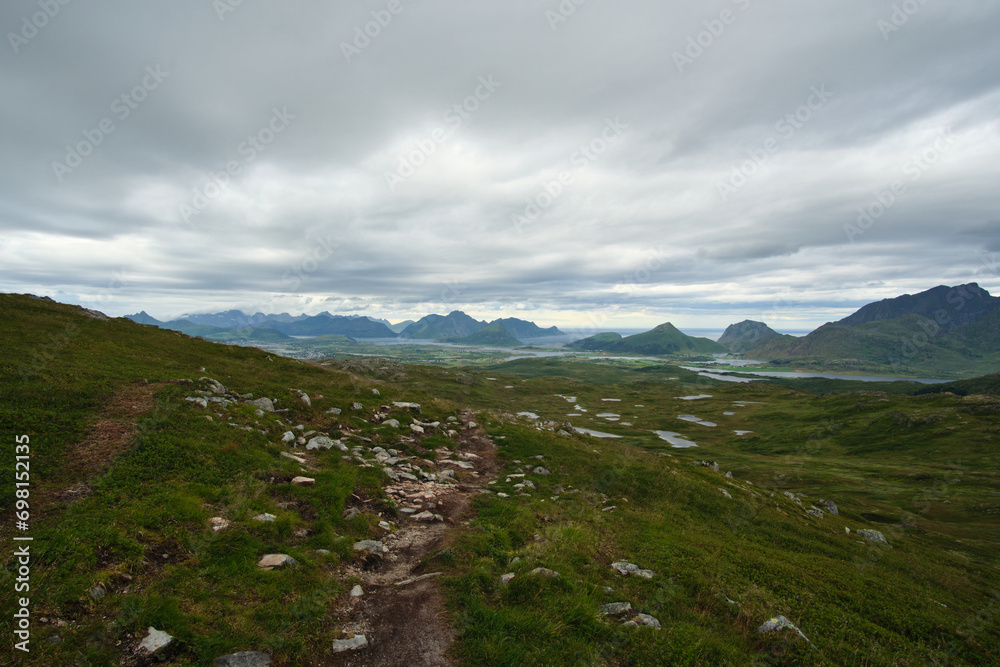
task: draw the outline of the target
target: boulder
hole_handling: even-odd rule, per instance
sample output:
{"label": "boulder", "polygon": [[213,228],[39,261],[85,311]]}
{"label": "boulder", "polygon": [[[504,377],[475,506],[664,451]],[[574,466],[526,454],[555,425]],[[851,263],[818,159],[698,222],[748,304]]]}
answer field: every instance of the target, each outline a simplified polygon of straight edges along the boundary
{"label": "boulder", "polygon": [[334,407],[327,410],[325,414],[338,415],[342,414],[342,410],[339,408]]}
{"label": "boulder", "polygon": [[560,578],[561,576],[559,573],[548,568],[538,567],[531,571],[531,575],[532,574],[549,578]]}
{"label": "boulder", "polygon": [[174,638],[165,632],[159,631],[151,626],[148,629],[147,635],[139,644],[139,651],[148,654],[154,653],[164,648],[173,642]]}
{"label": "boulder", "polygon": [[351,597],[361,597],[364,595],[364,591],[360,585],[355,585],[350,592]]}
{"label": "boulder", "polygon": [[292,431],[287,431],[283,434],[281,439],[283,443],[287,443],[295,441],[296,437]]}
{"label": "boulder", "polygon": [[305,404],[308,406],[311,406],[311,400],[308,394],[304,393],[300,393],[300,400]]}
{"label": "boulder", "polygon": [[213,532],[218,532],[230,526],[230,522],[226,519],[222,517],[213,517],[209,519],[210,527]]}
{"label": "boulder", "polygon": [[393,407],[398,408],[407,409],[417,414],[421,414],[421,407],[418,403],[406,402],[393,402]]}
{"label": "boulder", "polygon": [[395,428],[400,428],[400,422],[395,419],[388,419],[383,422],[383,425],[388,426]]}
{"label": "boulder", "polygon": [[364,635],[356,635],[349,639],[339,640],[333,640],[332,649],[334,653],[338,653],[350,650],[359,650],[368,646],[368,641]]}
{"label": "boulder", "polygon": [[621,616],[630,613],[632,609],[630,602],[616,602],[605,604],[600,606],[599,611],[600,614],[606,616]]}
{"label": "boulder", "polygon": [[884,535],[880,531],[871,529],[862,529],[855,531],[855,532],[868,541],[875,543],[888,544],[888,543]]}
{"label": "boulder", "polygon": [[352,411],[360,411],[364,409],[364,407],[361,403],[353,402],[350,407]]}
{"label": "boulder", "polygon": [[357,552],[363,555],[368,555],[381,557],[385,552],[385,547],[381,541],[371,540],[365,540],[354,543],[353,549]]}
{"label": "boulder", "polygon": [[290,567],[299,564],[292,557],[286,554],[265,554],[258,563],[258,567],[267,570],[289,566]]}
{"label": "boulder", "polygon": [[506,573],[500,577],[500,584],[505,585],[511,581],[515,577],[515,573],[511,572]]}
{"label": "boulder", "polygon": [[275,410],[274,405],[271,399],[265,397],[265,398],[256,399],[251,401],[248,401],[247,404],[258,408],[266,412],[274,412]]}
{"label": "boulder", "polygon": [[188,401],[193,402],[204,408],[207,408],[208,402],[205,398],[201,397],[186,397],[185,400]]}
{"label": "boulder", "polygon": [[806,641],[809,642],[808,638],[793,624],[783,615],[779,615],[770,619],[758,628],[758,633],[762,634],[772,632],[779,631],[785,629],[790,629],[800,636]]}
{"label": "boulder", "polygon": [[296,476],[291,480],[291,484],[297,486],[311,486],[315,484],[315,479],[302,476]]}
{"label": "boulder", "polygon": [[835,516],[839,516],[839,510],[836,504],[832,500],[820,499],[816,501],[820,505],[830,513]]}
{"label": "boulder", "polygon": [[634,620],[637,625],[651,627],[657,629],[661,629],[661,623],[655,618],[647,614],[639,613]]}
{"label": "boulder", "polygon": [[551,474],[551,472],[542,466],[538,466],[532,470],[533,473],[539,475],[546,476]]}
{"label": "boulder", "polygon": [[330,449],[334,447],[343,452],[348,452],[349,450],[347,446],[339,440],[335,440],[325,436],[318,436],[309,440],[306,445],[306,450],[312,450],[321,448]]}
{"label": "boulder", "polygon": [[246,651],[220,656],[213,661],[213,667],[269,667],[271,664],[271,658],[268,654],[256,651]]}
{"label": "boulder", "polygon": [[261,522],[272,522],[276,520],[276,516],[272,514],[267,513],[263,513],[253,517],[253,520]]}

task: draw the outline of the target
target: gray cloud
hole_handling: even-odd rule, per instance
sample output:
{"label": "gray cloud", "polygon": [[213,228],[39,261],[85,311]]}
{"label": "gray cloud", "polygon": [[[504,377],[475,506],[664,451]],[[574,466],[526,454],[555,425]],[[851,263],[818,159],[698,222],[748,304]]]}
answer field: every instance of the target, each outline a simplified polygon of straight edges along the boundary
{"label": "gray cloud", "polygon": [[284,4],[242,3],[220,17],[212,2],[66,4],[33,33],[40,4],[21,0],[1,6],[4,152],[0,162],[0,289],[42,293],[120,314],[144,308],[161,316],[228,307],[316,312],[329,309],[402,317],[455,307],[488,315],[491,307],[566,325],[602,311],[622,324],[649,325],[671,318],[689,326],[719,325],[762,313],[797,327],[813,326],[873,299],[969,280],[1000,290],[996,223],[1000,100],[1000,2],[975,0],[920,4],[914,13],[894,14],[894,2],[719,1],[708,4],[588,0],[570,16],[554,18],[560,3],[516,0],[494,6],[401,0],[394,15],[386,2],[334,4],[303,0]]}

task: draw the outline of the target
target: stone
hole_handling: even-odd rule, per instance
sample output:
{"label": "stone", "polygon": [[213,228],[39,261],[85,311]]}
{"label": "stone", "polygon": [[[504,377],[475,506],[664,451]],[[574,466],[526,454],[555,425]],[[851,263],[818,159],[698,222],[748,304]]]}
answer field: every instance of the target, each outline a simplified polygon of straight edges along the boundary
{"label": "stone", "polygon": [[832,500],[820,499],[816,501],[827,511],[833,515],[839,516],[839,510],[836,504]]}
{"label": "stone", "polygon": [[546,476],[552,473],[542,466],[538,466],[532,470],[533,473],[539,475]]}
{"label": "stone", "polygon": [[302,476],[296,476],[291,480],[291,484],[297,486],[311,486],[315,484],[315,479]]}
{"label": "stone", "polygon": [[559,573],[547,568],[539,567],[531,571],[531,575],[532,574],[549,578],[560,578],[561,576]]}
{"label": "stone", "polygon": [[600,606],[599,611],[600,614],[606,616],[620,616],[628,613],[632,611],[631,603],[627,602],[617,602],[605,604]]}
{"label": "stone", "polygon": [[271,658],[269,654],[256,651],[244,651],[218,657],[213,662],[213,667],[269,667],[271,664]]}
{"label": "stone", "polygon": [[615,562],[611,564],[611,567],[617,571],[622,575],[628,575],[639,570],[638,566],[632,563],[624,562]]}
{"label": "stone", "polygon": [[443,521],[443,517],[439,514],[435,514],[428,511],[424,511],[417,514],[415,514],[412,518],[417,521],[426,522]]}
{"label": "stone", "polygon": [[793,501],[800,505],[802,504],[800,499],[790,492],[784,490],[783,495],[784,495],[789,498]]}
{"label": "stone", "polygon": [[816,506],[812,506],[805,512],[810,515],[815,516],[818,518],[823,518],[824,513],[821,509],[814,507]]}
{"label": "stone", "polygon": [[311,406],[311,400],[308,394],[304,393],[300,393],[300,400],[305,404],[308,406]]}
{"label": "stone", "polygon": [[292,454],[291,453],[282,451],[279,455],[284,458],[287,458],[301,465],[303,465],[307,463],[306,459]]}
{"label": "stone", "polygon": [[364,595],[364,591],[360,585],[355,585],[350,592],[351,597],[361,597]]}
{"label": "stone", "polygon": [[419,414],[421,413],[421,407],[419,404],[410,402],[393,402],[393,407],[397,408],[408,409],[412,412]]}
{"label": "stone", "polygon": [[213,517],[209,519],[210,528],[214,532],[218,532],[230,526],[230,522],[226,519],[222,517]]}
{"label": "stone", "polygon": [[762,634],[770,632],[779,631],[783,629],[788,629],[792,630],[808,642],[808,638],[793,624],[783,615],[779,615],[770,619],[758,628],[758,633]]}
{"label": "stone", "polygon": [[298,564],[292,557],[286,554],[265,554],[258,563],[258,567],[266,570],[270,570],[287,566],[294,566]]}
{"label": "stone", "polygon": [[186,397],[185,400],[188,401],[193,402],[204,408],[207,408],[209,402],[205,398],[199,397]]}
{"label": "stone", "polygon": [[478,427],[477,423],[473,421],[469,421],[466,425],[467,430],[468,429],[474,429]]}
{"label": "stone", "polygon": [[352,507],[344,510],[343,515],[344,519],[348,520],[352,519],[362,513],[356,508]]}
{"label": "stone", "polygon": [[511,572],[506,573],[500,577],[500,584],[505,585],[511,581],[515,577],[515,573]]}
{"label": "stone", "polygon": [[106,595],[106,591],[103,587],[98,585],[90,589],[89,593],[92,598],[96,600],[102,598]]}
{"label": "stone", "polygon": [[730,493],[726,490],[721,488],[716,489],[719,490],[726,498],[731,499],[732,499],[732,497]]}
{"label": "stone", "polygon": [[728,472],[724,475],[729,479],[733,479],[733,476],[731,472]]}
{"label": "stone", "polygon": [[395,419],[388,419],[383,422],[383,425],[392,427],[393,428],[400,428],[400,422]]}
{"label": "stone", "polygon": [[880,531],[871,529],[859,529],[861,530],[854,531],[869,542],[887,544],[888,543],[884,535]]}
{"label": "stone", "polygon": [[712,468],[715,472],[719,472],[719,465],[716,461],[698,460],[693,462],[693,465]]}
{"label": "stone", "polygon": [[321,447],[327,449],[336,448],[340,451],[345,452],[349,451],[348,447],[341,441],[332,439],[326,436],[318,436],[312,438],[307,442],[306,447],[307,450],[313,450]]}
{"label": "stone", "polygon": [[146,637],[139,644],[139,650],[151,654],[169,645],[175,639],[166,632],[156,630],[154,627],[150,626]]}
{"label": "stone", "polygon": [[338,415],[342,414],[342,410],[339,408],[334,407],[327,410],[325,414]]}
{"label": "stone", "polygon": [[263,513],[253,517],[253,520],[261,522],[272,522],[276,520],[276,516],[272,514],[267,513]]}
{"label": "stone", "polygon": [[275,410],[273,403],[271,399],[265,397],[265,398],[256,399],[251,401],[248,401],[247,404],[258,408],[266,412],[274,412]]}
{"label": "stone", "polygon": [[364,635],[356,635],[349,639],[339,640],[334,640],[332,646],[332,650],[334,653],[338,653],[350,650],[359,650],[368,646],[368,641]]}
{"label": "stone", "polygon": [[412,433],[417,434],[424,434],[425,432],[424,428],[416,424],[411,424],[409,428]]}
{"label": "stone", "polygon": [[287,443],[295,441],[296,437],[292,431],[287,431],[283,434],[281,439],[283,443]]}
{"label": "stone", "polygon": [[381,541],[371,540],[365,540],[354,543],[353,548],[354,550],[364,555],[369,555],[381,557],[385,552],[385,547]]}
{"label": "stone", "polygon": [[661,629],[661,623],[655,618],[646,614],[641,613],[636,616],[635,621],[638,625],[650,627],[657,629]]}
{"label": "stone", "polygon": [[364,407],[361,403],[353,402],[350,407],[352,411],[359,411],[364,409]]}

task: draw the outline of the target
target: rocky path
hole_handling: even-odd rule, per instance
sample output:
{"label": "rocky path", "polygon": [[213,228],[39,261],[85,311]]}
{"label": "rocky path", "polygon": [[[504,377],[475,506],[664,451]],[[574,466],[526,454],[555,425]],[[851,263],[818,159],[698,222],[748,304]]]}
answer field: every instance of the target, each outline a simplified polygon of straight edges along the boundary
{"label": "rocky path", "polygon": [[450,457],[467,462],[473,466],[461,470],[462,481],[457,484],[441,484],[436,482],[398,481],[385,489],[409,514],[397,530],[384,539],[385,554],[344,568],[337,578],[359,578],[362,595],[348,597],[334,612],[336,624],[344,629],[346,638],[363,635],[369,645],[360,649],[331,654],[318,665],[403,665],[415,667],[452,665],[446,653],[456,634],[448,622],[434,560],[426,557],[448,547],[454,525],[468,523],[471,502],[497,474],[496,446],[479,426],[467,427],[475,423],[473,414],[462,413],[462,421],[466,425]]}

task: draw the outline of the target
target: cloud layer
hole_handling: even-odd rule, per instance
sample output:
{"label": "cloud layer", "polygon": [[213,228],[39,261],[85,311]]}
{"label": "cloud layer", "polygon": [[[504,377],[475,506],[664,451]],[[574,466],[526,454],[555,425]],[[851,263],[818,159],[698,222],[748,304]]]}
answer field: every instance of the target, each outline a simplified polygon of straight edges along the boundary
{"label": "cloud layer", "polygon": [[703,4],[638,0],[512,1],[492,6],[406,0],[361,3],[196,1],[154,3],[7,2],[0,9],[0,26],[6,34],[0,112],[5,141],[0,167],[0,290],[45,294],[121,314],[143,308],[160,317],[237,306],[248,310],[361,312],[395,319],[458,308],[483,316],[517,315],[563,325],[679,323],[688,326],[721,326],[747,316],[787,328],[813,327],[875,299],[974,280],[995,292],[1000,288],[1000,163],[1000,1],[825,2],[728,0]]}

